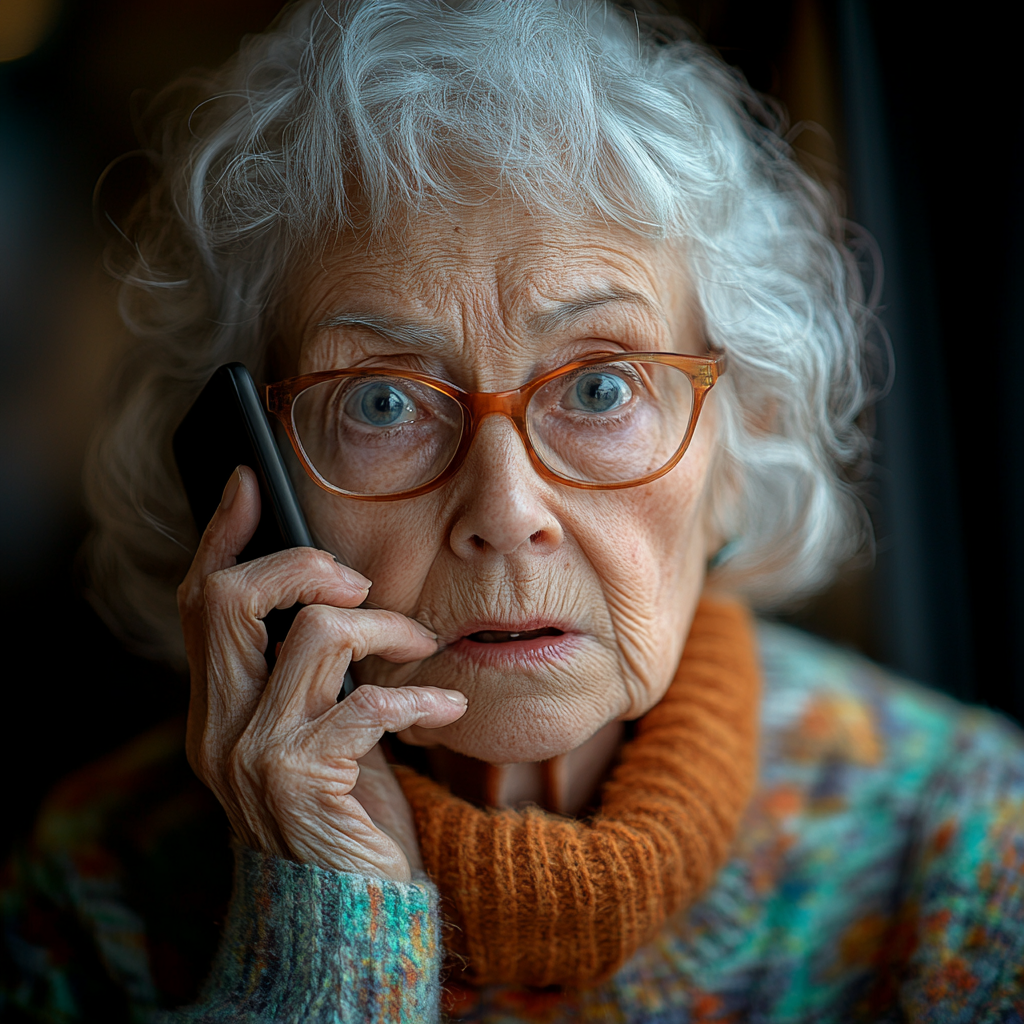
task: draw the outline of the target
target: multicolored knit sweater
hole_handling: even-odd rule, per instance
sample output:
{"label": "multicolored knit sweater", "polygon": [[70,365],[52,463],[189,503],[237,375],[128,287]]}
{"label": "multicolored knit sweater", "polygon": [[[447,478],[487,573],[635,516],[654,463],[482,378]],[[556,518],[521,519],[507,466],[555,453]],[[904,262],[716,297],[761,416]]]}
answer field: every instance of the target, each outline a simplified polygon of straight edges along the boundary
{"label": "multicolored knit sweater", "polygon": [[8,867],[0,899],[6,936],[0,968],[0,1017],[60,1022],[105,1021],[430,1022],[443,1015],[453,1021],[636,1024],[663,1022],[1024,1022],[1024,736],[994,714],[960,705],[899,680],[862,659],[786,628],[763,625],[759,634],[765,676],[760,784],[728,861],[709,892],[601,986],[580,991],[442,985],[436,891],[428,881],[400,884],[328,871],[238,850],[234,885],[225,823],[214,801],[192,777],[183,757],[183,723],[170,723],[63,783],[45,807],[32,842]]}

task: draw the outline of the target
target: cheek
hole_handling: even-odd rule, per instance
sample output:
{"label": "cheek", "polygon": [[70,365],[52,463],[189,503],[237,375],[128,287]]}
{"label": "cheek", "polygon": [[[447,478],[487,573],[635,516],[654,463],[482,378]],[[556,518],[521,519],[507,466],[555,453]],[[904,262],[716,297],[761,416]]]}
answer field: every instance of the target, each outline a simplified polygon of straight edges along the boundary
{"label": "cheek", "polygon": [[[629,707],[628,719],[642,714],[661,698],[674,676],[683,645],[703,585],[707,553],[703,507],[706,488],[705,462],[699,459],[689,464],[681,464],[663,479],[645,487],[621,492],[618,507],[603,518],[605,524],[593,546],[595,567],[600,576],[616,640]],[[609,493],[608,501],[618,496]]]}
{"label": "cheek", "polygon": [[605,502],[596,502],[595,514],[588,517],[589,546],[594,553],[595,564],[605,582],[636,592],[658,594],[671,582],[691,575],[693,563],[703,564],[706,555],[703,522],[704,475],[699,472],[686,472],[681,466],[663,479],[647,486],[608,494]]}
{"label": "cheek", "polygon": [[318,495],[303,495],[303,502],[315,538],[327,550],[372,581],[370,603],[398,610],[408,610],[413,606],[443,538],[439,528],[433,537],[430,524],[441,522],[435,510],[423,506],[430,504],[429,497],[400,502],[366,502],[336,497],[316,488]]}

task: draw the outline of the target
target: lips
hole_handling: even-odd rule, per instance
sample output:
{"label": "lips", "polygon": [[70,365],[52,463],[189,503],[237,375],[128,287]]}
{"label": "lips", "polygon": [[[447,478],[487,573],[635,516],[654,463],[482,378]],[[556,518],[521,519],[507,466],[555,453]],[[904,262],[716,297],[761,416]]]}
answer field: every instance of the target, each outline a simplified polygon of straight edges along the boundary
{"label": "lips", "polygon": [[477,621],[464,624],[453,641],[444,649],[455,657],[467,659],[478,664],[509,668],[535,666],[554,660],[564,660],[575,656],[583,637],[579,631],[566,623],[534,618],[532,621],[511,622]]}

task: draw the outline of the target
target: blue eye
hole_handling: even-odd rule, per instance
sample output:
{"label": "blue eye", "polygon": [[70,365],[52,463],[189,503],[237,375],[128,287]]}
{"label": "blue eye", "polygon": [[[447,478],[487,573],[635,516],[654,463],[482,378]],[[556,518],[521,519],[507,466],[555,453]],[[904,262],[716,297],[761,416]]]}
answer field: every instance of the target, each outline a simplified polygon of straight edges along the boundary
{"label": "blue eye", "polygon": [[565,404],[570,408],[592,413],[606,413],[621,407],[629,401],[633,393],[628,384],[619,376],[605,372],[589,372],[578,377],[571,387],[565,398]]}
{"label": "blue eye", "polygon": [[376,427],[389,427],[415,421],[416,407],[406,394],[393,385],[383,381],[374,381],[361,386],[351,395],[345,404],[345,412],[354,420]]}

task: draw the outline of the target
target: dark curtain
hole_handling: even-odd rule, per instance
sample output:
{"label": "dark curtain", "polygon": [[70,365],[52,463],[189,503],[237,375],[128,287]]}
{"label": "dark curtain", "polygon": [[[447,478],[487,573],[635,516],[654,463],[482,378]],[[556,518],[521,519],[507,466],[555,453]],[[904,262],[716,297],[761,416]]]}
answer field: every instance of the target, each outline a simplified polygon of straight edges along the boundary
{"label": "dark curtain", "polygon": [[795,122],[808,117],[827,130],[828,140],[804,133],[794,141],[810,168],[845,192],[848,215],[874,235],[885,269],[878,316],[891,341],[896,373],[892,388],[877,408],[875,465],[866,489],[879,543],[873,569],[848,572],[831,591],[790,618],[856,647],[918,680],[1024,720],[1024,421],[1024,195],[1024,101],[1014,13],[1008,8],[940,8],[859,0],[793,0],[771,4],[725,0],[675,5],[760,89],[783,98]]}

